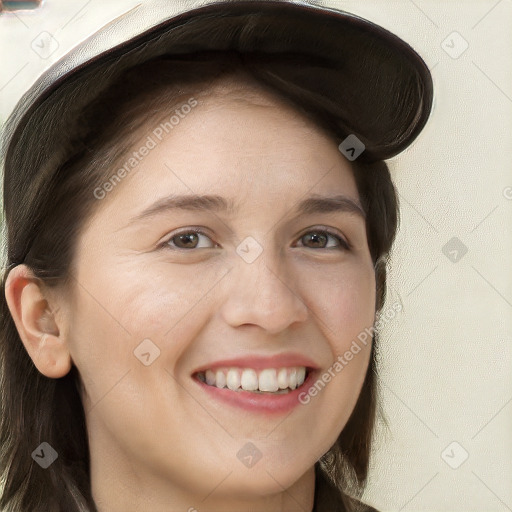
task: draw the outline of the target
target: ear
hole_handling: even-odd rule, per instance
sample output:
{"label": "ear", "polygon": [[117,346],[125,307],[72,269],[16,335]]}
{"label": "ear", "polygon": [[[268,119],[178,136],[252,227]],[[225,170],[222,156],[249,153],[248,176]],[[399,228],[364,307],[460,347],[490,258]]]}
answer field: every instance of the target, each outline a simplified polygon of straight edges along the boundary
{"label": "ear", "polygon": [[66,330],[59,327],[59,319],[62,315],[56,316],[60,309],[59,305],[52,301],[43,287],[40,279],[36,278],[27,265],[18,265],[9,272],[5,286],[5,294],[7,303],[21,340],[28,354],[39,371],[44,375],[50,378],[59,378],[66,375],[71,369],[71,358],[66,341],[62,334]]}

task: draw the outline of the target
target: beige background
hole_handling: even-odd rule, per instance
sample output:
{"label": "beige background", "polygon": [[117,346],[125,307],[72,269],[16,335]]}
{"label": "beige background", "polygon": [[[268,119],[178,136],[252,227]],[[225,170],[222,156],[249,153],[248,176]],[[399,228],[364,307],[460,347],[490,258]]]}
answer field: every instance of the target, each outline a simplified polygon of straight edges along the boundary
{"label": "beige background", "polygon": [[[335,5],[379,23],[405,39],[424,57],[434,76],[435,106],[427,128],[407,151],[389,162],[400,195],[402,220],[390,270],[388,307],[398,299],[404,310],[384,326],[381,336],[382,372],[382,398],[390,429],[379,423],[366,500],[382,511],[455,511],[504,512],[512,509],[512,267],[510,263],[512,252],[512,0],[473,1],[389,0],[336,0],[317,3]],[[0,123],[4,121],[22,92],[49,65],[96,28],[142,1],[123,0],[49,0],[37,11],[0,15]],[[33,49],[40,41],[42,31],[53,35],[49,49],[57,48],[52,55],[38,55]],[[468,251],[461,257],[463,245]]]}

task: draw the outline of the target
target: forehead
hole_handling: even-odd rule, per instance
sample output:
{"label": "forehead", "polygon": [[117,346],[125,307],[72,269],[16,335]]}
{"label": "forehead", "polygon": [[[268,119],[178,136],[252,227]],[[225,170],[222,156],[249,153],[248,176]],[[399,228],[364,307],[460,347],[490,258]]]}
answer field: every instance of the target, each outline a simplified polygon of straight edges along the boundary
{"label": "forehead", "polygon": [[[180,103],[173,103],[172,108],[160,106],[157,110],[150,111],[136,135],[137,140],[129,149],[117,165],[121,166],[135,151],[144,150],[144,156],[130,175],[115,190],[115,195],[121,195],[123,203],[141,207],[165,196],[192,194],[208,194],[236,198],[242,213],[252,206],[256,208],[280,202],[293,202],[306,193],[325,195],[343,194],[357,200],[358,194],[350,163],[339,152],[335,138],[301,111],[299,107],[242,76],[228,76],[195,93],[193,87],[189,89],[190,95],[183,95],[181,105],[189,105],[192,97],[196,103],[194,108],[183,109],[179,117]],[[175,125],[170,126],[169,121],[173,116]],[[150,144],[150,152],[143,147]]]}
{"label": "forehead", "polygon": [[[185,165],[192,165],[205,180],[208,170],[216,171],[218,179],[232,180],[236,178],[252,176],[251,181],[256,185],[258,175],[273,171],[269,176],[276,187],[283,179],[282,186],[289,186],[290,170],[296,171],[295,178],[309,180],[312,175],[320,177],[318,173],[326,173],[335,165],[345,177],[352,177],[352,167],[339,151],[335,137],[301,110],[299,106],[262,87],[231,78],[219,82],[197,95],[197,106],[180,120],[178,125],[163,136],[149,156],[148,161],[157,162],[158,158],[172,167],[172,162]],[[188,177],[193,171],[189,166]]]}

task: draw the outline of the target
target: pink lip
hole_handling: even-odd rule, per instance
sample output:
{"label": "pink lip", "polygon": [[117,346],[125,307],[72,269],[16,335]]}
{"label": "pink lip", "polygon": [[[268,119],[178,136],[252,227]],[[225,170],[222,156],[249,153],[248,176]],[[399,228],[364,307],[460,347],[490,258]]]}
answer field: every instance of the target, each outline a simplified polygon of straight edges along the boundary
{"label": "pink lip", "polygon": [[[193,378],[194,382],[213,398],[221,401],[229,405],[241,408],[248,411],[271,415],[287,413],[302,403],[299,399],[299,395],[306,392],[315,380],[319,371],[311,370],[302,385],[286,394],[277,395],[252,393],[248,391],[234,391],[227,388],[218,388],[204,383],[197,378]],[[304,366],[304,364],[298,364],[297,366]]]}
{"label": "pink lip", "polygon": [[251,368],[255,370],[262,370],[266,368],[276,368],[302,366],[315,370],[319,368],[312,360],[300,354],[292,353],[287,353],[270,356],[248,356],[239,358],[225,359],[206,364],[194,370],[193,374],[204,371],[208,369],[215,369],[225,367]]}

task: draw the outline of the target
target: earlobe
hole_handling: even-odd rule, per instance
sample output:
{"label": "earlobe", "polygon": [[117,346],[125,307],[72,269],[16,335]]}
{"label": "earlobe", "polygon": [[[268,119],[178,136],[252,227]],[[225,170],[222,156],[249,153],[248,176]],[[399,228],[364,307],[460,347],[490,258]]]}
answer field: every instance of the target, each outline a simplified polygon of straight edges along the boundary
{"label": "earlobe", "polygon": [[50,378],[61,378],[71,370],[71,360],[66,339],[61,335],[67,330],[59,328],[57,314],[59,308],[49,297],[44,295],[44,290],[41,286],[41,282],[26,265],[19,265],[10,271],[6,282],[5,293],[8,306],[22,342],[28,354],[39,371],[44,375]]}

